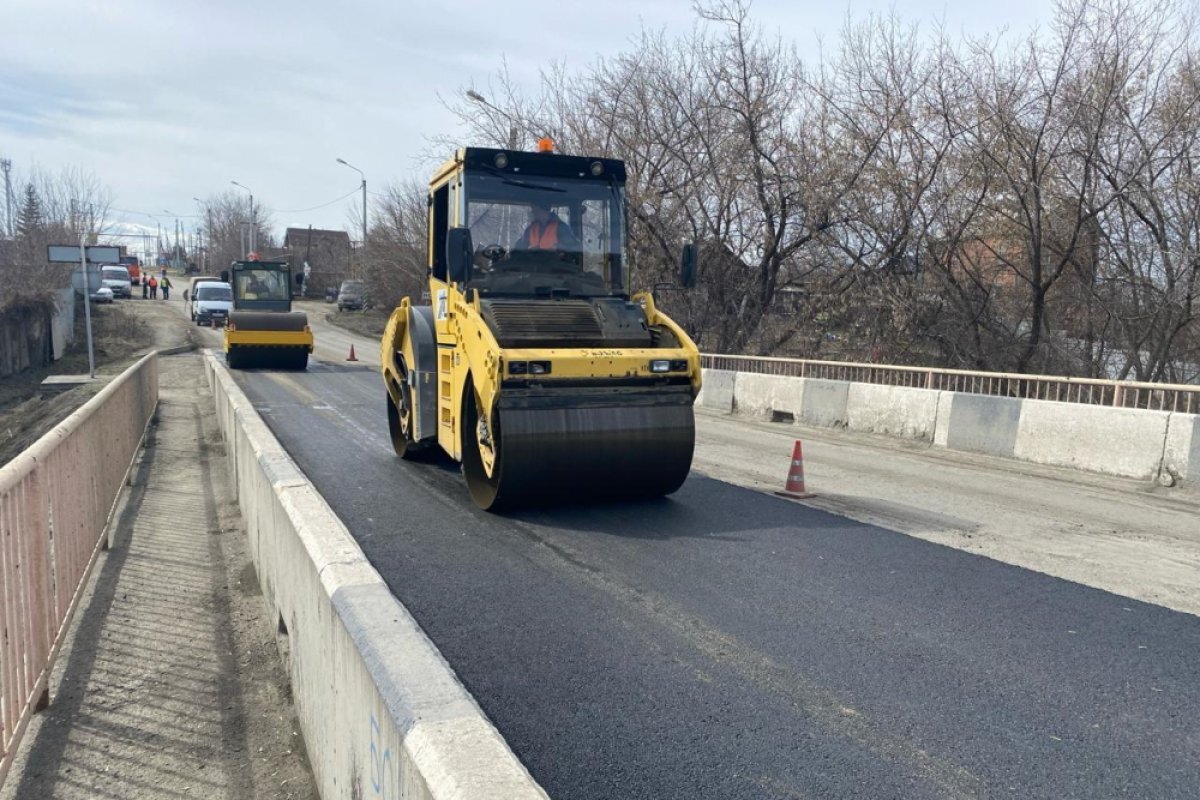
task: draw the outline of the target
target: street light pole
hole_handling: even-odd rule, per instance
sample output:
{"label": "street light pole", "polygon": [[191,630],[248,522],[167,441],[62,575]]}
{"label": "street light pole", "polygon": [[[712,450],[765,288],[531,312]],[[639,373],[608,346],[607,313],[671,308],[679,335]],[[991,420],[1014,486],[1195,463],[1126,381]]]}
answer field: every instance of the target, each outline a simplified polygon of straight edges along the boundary
{"label": "street light pole", "polygon": [[[254,202],[252,190],[236,181],[231,181],[232,184],[249,192],[250,217],[249,248],[252,253],[256,250],[256,226]],[[243,259],[247,254],[243,252]]]}
{"label": "street light pole", "polygon": [[368,221],[367,216],[367,183],[364,172],[341,158],[336,158],[337,162],[358,172],[361,178],[362,202],[362,257],[360,261],[365,261],[367,246]]}
{"label": "street light pole", "polygon": [[[508,145],[508,150],[516,150],[518,146],[518,133],[521,127],[538,139],[543,138],[545,134],[537,131],[514,116],[487,101],[485,97],[473,90],[468,90],[464,93],[468,99],[494,111],[502,116],[510,122]],[[559,137],[555,136],[556,144]]]}

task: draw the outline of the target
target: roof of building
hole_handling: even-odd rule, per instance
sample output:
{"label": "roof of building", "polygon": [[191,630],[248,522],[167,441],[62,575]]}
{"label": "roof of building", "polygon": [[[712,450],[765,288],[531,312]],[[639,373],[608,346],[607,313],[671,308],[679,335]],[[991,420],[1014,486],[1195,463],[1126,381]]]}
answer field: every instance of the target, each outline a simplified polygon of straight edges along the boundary
{"label": "roof of building", "polygon": [[[313,242],[350,246],[350,236],[345,230],[333,230],[312,228],[311,233]],[[290,227],[285,230],[284,247],[301,247],[307,244],[310,233],[310,228],[302,228]]]}

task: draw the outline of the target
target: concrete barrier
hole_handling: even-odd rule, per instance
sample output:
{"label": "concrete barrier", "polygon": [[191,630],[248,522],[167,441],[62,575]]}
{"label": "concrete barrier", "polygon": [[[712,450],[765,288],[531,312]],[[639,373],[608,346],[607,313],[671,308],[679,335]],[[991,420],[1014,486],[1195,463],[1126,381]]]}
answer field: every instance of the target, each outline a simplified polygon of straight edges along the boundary
{"label": "concrete barrier", "polygon": [[929,390],[861,383],[851,383],[848,388],[846,411],[847,428],[853,430],[881,434],[910,439],[933,441],[938,407],[938,392]]}
{"label": "concrete barrier", "polygon": [[737,413],[746,415],[768,417],[777,412],[791,415],[792,419],[797,420],[801,417],[804,382],[801,378],[751,373],[738,373],[734,384],[733,405]]}
{"label": "concrete barrier", "polygon": [[1170,413],[1164,412],[1023,399],[1018,431],[1014,446],[1014,456],[1020,460],[1142,479],[1155,479],[1161,468]]}
{"label": "concrete barrier", "polygon": [[1181,480],[1200,485],[1200,415],[1190,414],[1174,413],[1170,415],[1163,457],[1163,470],[1177,480]]}
{"label": "concrete barrier", "polygon": [[263,594],[288,636],[288,659],[294,700],[319,791],[325,800],[375,798],[533,799],[547,797],[505,743],[406,609],[397,601],[348,531],[270,432],[221,361],[210,350],[204,361],[217,404],[218,418],[234,468],[238,496]]}
{"label": "concrete barrier", "polygon": [[939,447],[1140,479],[1169,478],[1200,486],[1200,415],[1035,400],[841,381],[705,369],[705,388],[700,405],[745,415],[769,418],[780,413],[789,414],[795,422],[815,427],[846,427],[852,430],[931,442]]}
{"label": "concrete barrier", "polygon": [[1022,409],[1022,399],[951,392],[941,392],[938,401],[934,444],[950,449],[1013,458]]}
{"label": "concrete barrier", "polygon": [[700,393],[697,397],[696,404],[702,407],[727,413],[733,412],[733,407],[735,380],[737,373],[725,370],[705,369],[702,372],[702,385]]}
{"label": "concrete barrier", "polygon": [[803,394],[799,421],[807,425],[823,427],[843,427],[847,425],[847,405],[850,383],[846,381],[806,378],[803,382]]}

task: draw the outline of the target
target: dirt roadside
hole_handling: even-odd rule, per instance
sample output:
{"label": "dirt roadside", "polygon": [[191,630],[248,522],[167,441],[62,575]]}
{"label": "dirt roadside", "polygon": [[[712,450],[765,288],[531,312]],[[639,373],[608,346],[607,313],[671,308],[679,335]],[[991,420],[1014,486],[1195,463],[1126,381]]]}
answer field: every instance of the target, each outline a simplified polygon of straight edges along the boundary
{"label": "dirt roadside", "polygon": [[[101,554],[51,679],[51,705],[32,720],[0,800],[35,798],[107,799],[204,797],[305,800],[317,798],[291,702],[287,676],[276,645],[274,621],[268,616],[247,550],[244,529],[233,497],[229,468],[198,352],[161,358],[159,415],[117,518],[116,547]],[[173,300],[137,308],[159,347],[187,343],[195,333]]]}
{"label": "dirt roadside", "polygon": [[0,382],[0,466],[25,449],[98,392],[106,383],[151,349],[157,340],[157,333],[136,307],[141,301],[124,301],[119,303],[92,306],[95,363],[97,371],[97,381],[56,394],[41,395],[40,383],[50,375],[87,375],[88,369],[85,318],[81,304],[77,310],[74,341],[61,359],[47,367],[27,371]]}

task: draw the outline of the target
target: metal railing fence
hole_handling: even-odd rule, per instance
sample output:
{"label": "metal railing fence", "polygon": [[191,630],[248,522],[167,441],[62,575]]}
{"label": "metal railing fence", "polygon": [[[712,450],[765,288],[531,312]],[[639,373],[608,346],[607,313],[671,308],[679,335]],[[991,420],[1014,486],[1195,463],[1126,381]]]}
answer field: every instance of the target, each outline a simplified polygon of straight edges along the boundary
{"label": "metal railing fence", "polygon": [[47,704],[50,673],[84,584],[104,540],[105,530],[158,401],[158,356],[154,352],[138,361],[72,414],[0,470],[0,730],[0,784],[8,774],[15,750],[33,712]]}
{"label": "metal railing fence", "polygon": [[1067,377],[815,360],[716,354],[702,354],[701,361],[704,368],[796,377],[815,378],[1021,398],[1200,414],[1200,385],[1184,385]]}

